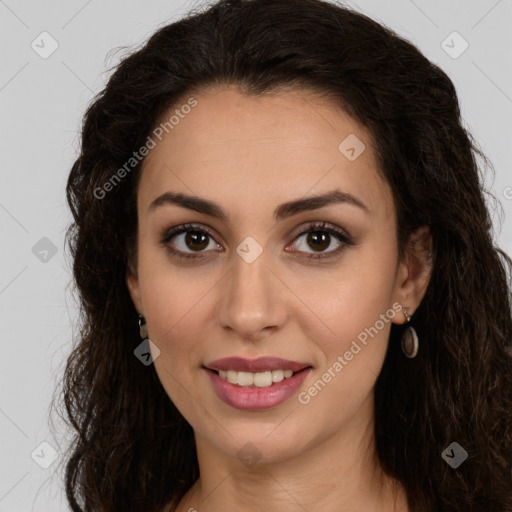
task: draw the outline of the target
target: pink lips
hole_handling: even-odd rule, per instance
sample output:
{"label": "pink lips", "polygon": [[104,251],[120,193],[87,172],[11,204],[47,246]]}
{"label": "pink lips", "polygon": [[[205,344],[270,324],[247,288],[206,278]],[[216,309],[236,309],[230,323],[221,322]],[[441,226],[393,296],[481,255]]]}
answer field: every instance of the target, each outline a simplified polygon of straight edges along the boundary
{"label": "pink lips", "polygon": [[[210,377],[214,390],[220,399],[232,407],[244,410],[264,410],[281,404],[293,395],[302,384],[312,368],[309,364],[292,361],[271,357],[264,357],[252,360],[236,357],[231,357],[214,361],[205,365],[205,369]],[[245,387],[230,383],[220,377],[216,371],[223,370],[245,371],[254,373],[266,371],[279,370],[291,370],[296,372],[293,376],[285,379],[268,387],[261,388],[253,386]]]}

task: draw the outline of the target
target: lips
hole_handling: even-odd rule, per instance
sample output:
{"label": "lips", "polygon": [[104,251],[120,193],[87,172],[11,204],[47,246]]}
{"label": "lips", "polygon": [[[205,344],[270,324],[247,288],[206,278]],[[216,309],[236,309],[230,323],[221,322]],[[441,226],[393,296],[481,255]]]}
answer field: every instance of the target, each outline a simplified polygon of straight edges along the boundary
{"label": "lips", "polygon": [[[247,359],[240,357],[229,357],[209,362],[203,366],[211,382],[214,391],[221,400],[231,407],[242,410],[259,411],[275,407],[285,402],[298,390],[313,368],[311,364],[274,357],[262,357],[255,359]],[[278,377],[290,374],[284,378],[272,380],[274,382],[268,382],[268,372],[279,373]],[[254,378],[253,385],[247,386],[248,377]],[[236,376],[237,383],[230,382]],[[267,378],[265,382],[261,381],[262,376]],[[221,376],[220,372],[228,374]],[[242,382],[239,382],[242,375]]]}
{"label": "lips", "polygon": [[311,366],[310,364],[273,357],[262,357],[255,359],[247,359],[239,357],[227,357],[204,364],[205,368],[215,371],[223,370],[227,371],[231,370],[241,372],[246,372],[257,373],[266,371],[281,370],[290,370],[294,372],[298,372]]}

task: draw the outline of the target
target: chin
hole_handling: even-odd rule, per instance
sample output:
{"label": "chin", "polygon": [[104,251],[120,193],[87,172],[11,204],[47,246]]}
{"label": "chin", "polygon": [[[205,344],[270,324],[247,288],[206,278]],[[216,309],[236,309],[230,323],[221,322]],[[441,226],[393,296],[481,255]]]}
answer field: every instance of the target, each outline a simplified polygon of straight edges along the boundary
{"label": "chin", "polygon": [[[285,462],[298,456],[307,448],[311,441],[305,438],[305,432],[294,425],[289,424],[286,429],[282,425],[292,418],[288,418],[282,423],[273,423],[253,421],[251,425],[236,424],[232,422],[224,423],[223,426],[229,434],[224,431],[222,437],[214,439],[208,436],[211,442],[217,445],[218,449],[233,458],[243,461],[251,461],[246,465]],[[308,428],[308,436],[312,433],[310,424]]]}

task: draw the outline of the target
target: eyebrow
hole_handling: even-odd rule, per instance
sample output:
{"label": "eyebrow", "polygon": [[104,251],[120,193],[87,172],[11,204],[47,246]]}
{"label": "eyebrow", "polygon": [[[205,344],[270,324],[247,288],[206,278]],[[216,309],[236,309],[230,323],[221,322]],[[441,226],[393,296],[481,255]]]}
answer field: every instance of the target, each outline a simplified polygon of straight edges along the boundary
{"label": "eyebrow", "polygon": [[[366,213],[369,213],[369,209],[361,200],[350,194],[336,189],[327,193],[291,201],[279,205],[274,211],[274,219],[277,221],[282,220],[302,212],[314,210],[333,204],[346,204],[358,207]],[[197,196],[192,196],[181,193],[176,193],[169,191],[161,195],[151,202],[148,209],[149,212],[153,211],[158,207],[171,204],[175,205],[225,221],[228,221],[228,216],[217,203]]]}

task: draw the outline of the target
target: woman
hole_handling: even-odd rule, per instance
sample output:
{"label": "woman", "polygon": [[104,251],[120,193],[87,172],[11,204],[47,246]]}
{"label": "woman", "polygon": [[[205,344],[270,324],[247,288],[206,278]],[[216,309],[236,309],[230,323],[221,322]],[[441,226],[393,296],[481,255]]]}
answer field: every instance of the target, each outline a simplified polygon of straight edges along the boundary
{"label": "woman", "polygon": [[66,469],[66,493],[73,511],[229,511],[234,510],[337,511],[512,511],[512,390],[510,258],[493,244],[492,227],[476,157],[482,156],[461,123],[457,94],[450,79],[409,43],[365,16],[321,0],[222,0],[156,32],[142,48],[123,60],[84,116],[81,153],[71,171],[66,189],[74,221],[67,235],[83,312],[80,336],[66,367],[64,400],[70,420],[77,433]]}

